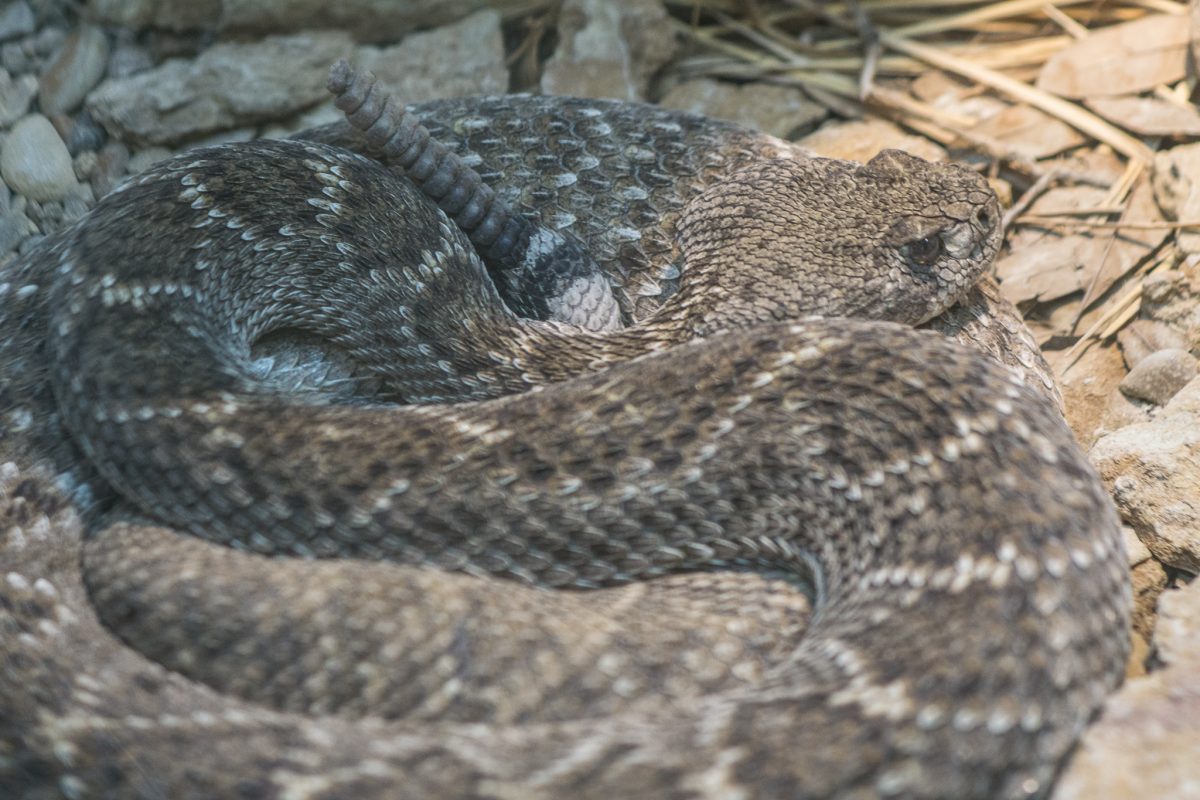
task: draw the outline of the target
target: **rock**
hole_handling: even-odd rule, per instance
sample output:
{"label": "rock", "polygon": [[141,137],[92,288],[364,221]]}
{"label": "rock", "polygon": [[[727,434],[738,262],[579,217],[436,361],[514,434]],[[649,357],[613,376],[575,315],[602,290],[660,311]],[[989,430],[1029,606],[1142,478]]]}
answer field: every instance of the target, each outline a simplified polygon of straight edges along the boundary
{"label": "rock", "polygon": [[35,29],[35,17],[29,4],[23,0],[18,0],[14,2],[9,2],[4,9],[0,11],[0,41],[5,41],[32,33]]}
{"label": "rock", "polygon": [[404,103],[415,103],[442,97],[484,94],[502,94],[508,90],[508,78],[500,14],[485,9],[457,23],[427,32],[412,34],[397,45],[381,49],[363,47],[358,50],[358,63],[374,72],[396,97]]}
{"label": "rock", "polygon": [[1183,412],[1162,415],[1150,422],[1128,426],[1103,437],[1094,445],[1089,454],[1114,499],[1123,519],[1134,529],[1156,559],[1166,564],[1192,573],[1200,572],[1200,413]]}
{"label": "rock", "polygon": [[38,90],[38,81],[35,76],[28,74],[21,75],[14,80],[6,69],[0,69],[0,127],[7,127],[27,113],[32,101]]}
{"label": "rock", "polygon": [[137,152],[129,158],[127,165],[127,175],[135,175],[144,171],[155,164],[168,158],[173,154],[170,149],[163,147],[150,147]]}
{"label": "rock", "polygon": [[0,258],[16,249],[26,237],[36,232],[36,227],[21,210],[12,209],[0,215]]}
{"label": "rock", "polygon": [[84,25],[70,35],[57,55],[41,78],[39,103],[42,111],[47,114],[69,112],[75,109],[105,74],[109,52],[108,42],[103,32],[95,26]]}
{"label": "rock", "polygon": [[1152,274],[1146,277],[1143,284],[1142,303],[1142,317],[1168,324],[1183,333],[1189,350],[1200,350],[1200,267],[1185,264],[1184,268],[1169,270]]}
{"label": "rock", "polygon": [[1139,319],[1133,321],[1118,333],[1117,338],[1127,367],[1131,369],[1147,356],[1157,351],[1169,349],[1187,349],[1187,339],[1182,333],[1167,324],[1152,319]]}
{"label": "rock", "polygon": [[109,141],[97,154],[96,163],[91,172],[90,181],[95,197],[99,198],[105,196],[124,178],[130,158],[128,148],[122,143],[115,141]]}
{"label": "rock", "polygon": [[1167,415],[1178,413],[1188,412],[1200,415],[1200,376],[1192,380],[1176,393],[1164,408],[1163,413]]}
{"label": "rock", "polygon": [[565,0],[560,11],[558,31],[559,42],[554,54],[544,65],[541,86],[544,93],[639,101],[645,99],[650,78],[676,53],[678,46],[672,25],[661,0]]}
{"label": "rock", "polygon": [[125,78],[154,67],[154,61],[150,53],[143,47],[131,42],[124,42],[117,45],[111,52],[105,77],[109,79],[118,79]]}
{"label": "rock", "polygon": [[90,0],[89,12],[102,22],[138,29],[154,27],[177,31],[221,31],[258,34],[273,34],[313,29],[337,29],[351,32],[356,40],[364,42],[392,41],[411,31],[437,27],[459,20],[471,13],[489,7],[502,11],[528,9],[528,0],[407,0],[401,4],[393,0],[253,0],[201,0]]}
{"label": "rock", "polygon": [[1106,702],[1100,720],[1089,728],[1052,794],[1052,800],[1141,800],[1154,797],[1179,798],[1200,796],[1200,703],[1200,581],[1194,581],[1189,586],[1162,594],[1155,640],[1159,657],[1166,667],[1129,682]]}
{"label": "rock", "polygon": [[88,109],[113,135],[134,143],[168,144],[230,128],[242,127],[295,113],[327,97],[324,86],[329,65],[338,58],[352,53],[349,37],[338,32],[314,32],[289,36],[276,36],[252,43],[219,43],[192,61],[173,59],[157,68],[124,79],[105,81],[88,98]]}
{"label": "rock", "polygon": [[1165,404],[1177,392],[1200,372],[1200,366],[1197,361],[1187,350],[1175,348],[1154,352],[1139,361],[1120,384],[1121,391],[1128,396],[1148,401],[1160,405]]}
{"label": "rock", "polygon": [[708,79],[696,79],[679,84],[668,91],[661,99],[659,104],[665,107],[727,120],[783,138],[789,139],[809,131],[829,114],[824,107],[812,102],[800,90],[788,87],[754,83],[739,85]]}
{"label": "rock", "polygon": [[63,137],[71,154],[76,155],[82,152],[98,150],[104,143],[107,137],[105,132],[85,109],[74,116],[69,118],[71,123]]}
{"label": "rock", "polygon": [[893,123],[878,119],[870,119],[836,123],[825,125],[812,134],[801,139],[799,143],[822,156],[865,162],[883,149],[894,148],[931,161],[944,161],[948,157],[945,150],[924,137],[909,135]]}
{"label": "rock", "polygon": [[63,198],[76,183],[72,161],[66,146],[46,117],[36,114],[25,117],[15,125],[5,141],[0,157],[0,175],[13,190],[33,200],[45,201]]}
{"label": "rock", "polygon": [[[1200,212],[1200,143],[1188,143],[1155,154],[1153,186],[1156,200],[1171,220],[1194,220]],[[1200,234],[1193,229],[1181,229],[1177,236],[1177,245],[1183,253],[1200,253]]]}

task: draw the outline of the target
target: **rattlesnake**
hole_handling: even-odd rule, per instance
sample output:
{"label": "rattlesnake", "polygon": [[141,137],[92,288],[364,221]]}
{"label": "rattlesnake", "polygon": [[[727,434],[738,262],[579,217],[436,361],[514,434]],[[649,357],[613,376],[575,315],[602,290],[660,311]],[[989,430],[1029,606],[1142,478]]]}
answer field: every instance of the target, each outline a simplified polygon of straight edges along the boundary
{"label": "rattlesnake", "polygon": [[[1025,797],[1045,794],[1058,763],[1122,671],[1129,597],[1115,514],[1054,406],[1012,371],[939,335],[884,322],[794,317],[864,307],[912,324],[943,310],[992,259],[998,240],[995,201],[973,173],[890,154],[866,166],[803,158],[779,142],[706,120],[624,105],[533,98],[449,103],[424,111],[500,144],[461,148],[483,171],[520,172],[522,159],[489,161],[478,149],[514,153],[524,128],[573,120],[603,133],[550,151],[578,172],[547,173],[558,193],[501,196],[502,205],[583,210],[590,178],[598,215],[558,226],[584,232],[569,279],[544,285],[565,293],[596,264],[608,271],[623,328],[587,333],[506,313],[465,236],[393,173],[332,143],[363,147],[345,126],[311,133],[308,141],[251,143],[186,153],[132,180],[73,229],[2,271],[0,476],[0,792],[23,797],[860,797]],[[163,521],[248,550],[401,561],[268,561],[154,526]],[[854,282],[900,264],[920,278],[880,304]],[[950,325],[970,332],[1005,309],[967,312]],[[818,268],[847,271],[830,307]],[[522,584],[612,587],[565,594]],[[911,244],[938,237],[930,263]],[[432,402],[425,406],[379,406],[379,399]],[[625,221],[603,215],[623,196]],[[797,582],[817,601],[810,621]],[[608,162],[585,151],[602,140]]]}

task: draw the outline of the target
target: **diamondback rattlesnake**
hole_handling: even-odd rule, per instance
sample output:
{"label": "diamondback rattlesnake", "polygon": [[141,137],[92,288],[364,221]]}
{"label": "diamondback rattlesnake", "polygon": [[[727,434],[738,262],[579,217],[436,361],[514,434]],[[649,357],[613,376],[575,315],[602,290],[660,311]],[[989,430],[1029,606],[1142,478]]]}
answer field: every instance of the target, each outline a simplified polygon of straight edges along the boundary
{"label": "diamondback rattlesnake", "polygon": [[[865,166],[795,157],[783,144],[711,122],[618,105],[519,98],[478,103],[473,130],[519,153],[486,120],[507,102],[515,129],[572,118],[608,131],[550,147],[558,163],[576,162],[542,204],[584,210],[589,177],[597,207],[623,197],[623,218],[597,212],[563,279],[536,285],[563,296],[596,265],[607,271],[624,327],[590,333],[509,313],[464,234],[386,167],[335,146],[361,146],[345,127],[315,132],[310,142],[255,142],[184,154],[133,180],[74,228],[0,274],[4,429],[0,475],[0,788],[32,797],[795,797],[800,796],[1025,797],[1045,794],[1059,761],[1122,671],[1129,595],[1115,513],[1055,409],[1009,370],[938,335],[886,322],[800,318],[860,310],[910,324],[927,320],[969,289],[998,247],[996,202],[975,174],[890,153]],[[360,557],[366,561],[273,561],[199,539],[275,554]],[[552,240],[535,228],[511,239],[525,255]],[[805,582],[816,604],[809,624],[792,588]],[[597,137],[614,143],[604,159],[579,154]]]}

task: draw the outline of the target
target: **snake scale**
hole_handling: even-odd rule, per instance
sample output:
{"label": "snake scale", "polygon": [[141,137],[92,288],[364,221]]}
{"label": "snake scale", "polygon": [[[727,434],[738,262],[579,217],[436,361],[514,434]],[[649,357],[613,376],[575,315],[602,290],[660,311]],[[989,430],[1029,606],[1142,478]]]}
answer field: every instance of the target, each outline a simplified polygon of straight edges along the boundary
{"label": "snake scale", "polygon": [[[524,97],[438,101],[402,114],[360,75],[333,80],[351,120],[289,141],[240,143],[185,153],[131,179],[77,224],[0,271],[0,796],[89,798],[1036,797],[1047,794],[1060,762],[1123,671],[1130,595],[1115,512],[1058,412],[1044,365],[992,284],[972,288],[1000,245],[995,197],[973,172],[887,152],[866,165],[812,158],[792,145],[724,123],[625,103]],[[910,325],[927,322],[992,355]]]}

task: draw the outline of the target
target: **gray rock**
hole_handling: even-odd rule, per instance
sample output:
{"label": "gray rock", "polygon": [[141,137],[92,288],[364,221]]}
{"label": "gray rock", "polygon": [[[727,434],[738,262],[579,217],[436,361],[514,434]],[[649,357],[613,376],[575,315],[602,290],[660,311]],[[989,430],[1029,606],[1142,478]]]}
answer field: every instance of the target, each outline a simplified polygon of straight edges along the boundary
{"label": "gray rock", "polygon": [[0,157],[0,175],[13,190],[33,200],[48,201],[63,198],[76,183],[72,161],[66,146],[48,119],[36,114],[25,117],[16,124],[5,141]]}
{"label": "gray rock", "polygon": [[0,66],[12,74],[19,75],[28,72],[31,66],[31,62],[23,47],[17,42],[7,42],[0,46]]}
{"label": "gray rock", "polygon": [[554,54],[544,66],[541,87],[544,93],[644,101],[650,78],[675,55],[679,45],[662,0],[565,0],[560,11],[558,28],[559,42]]}
{"label": "gray rock", "polygon": [[1117,338],[1127,367],[1131,369],[1147,356],[1157,351],[1169,349],[1187,349],[1187,339],[1181,332],[1163,322],[1150,319],[1139,319],[1133,321],[1119,332]]}
{"label": "gray rock", "polygon": [[116,141],[109,141],[97,154],[96,163],[91,173],[90,182],[95,197],[100,198],[109,193],[125,177],[130,157],[129,150],[124,144]]}
{"label": "gray rock", "polygon": [[136,143],[165,144],[237,127],[243,127],[295,113],[326,98],[324,84],[330,63],[353,52],[349,36],[336,32],[313,32],[288,36],[277,36],[251,43],[219,43],[192,61],[174,59],[156,68],[127,78],[103,82],[88,98],[88,109],[114,136]]}
{"label": "gray rock", "polygon": [[109,52],[108,42],[103,32],[95,26],[84,25],[72,33],[41,78],[39,104],[44,113],[66,113],[74,110],[105,74]]}
{"label": "gray rock", "polygon": [[125,42],[117,45],[111,52],[105,77],[109,79],[118,79],[125,78],[152,68],[154,65],[154,61],[150,53],[144,48],[132,42]]}
{"label": "gray rock", "polygon": [[29,74],[21,75],[14,79],[6,69],[0,69],[0,127],[7,127],[26,114],[38,90],[38,81],[36,77]]}
{"label": "gray rock", "polygon": [[1200,415],[1200,376],[1192,380],[1176,393],[1163,409],[1163,414],[1166,415],[1184,412],[1194,413]]}
{"label": "gray rock", "polygon": [[1200,413],[1185,412],[1162,414],[1152,421],[1128,426],[1099,439],[1090,451],[1090,457],[1110,491],[1122,516],[1157,559],[1165,564],[1194,573],[1200,572]]}
{"label": "gray rock", "polygon": [[1158,351],[1150,354],[1141,359],[1121,382],[1120,387],[1121,391],[1128,396],[1162,405],[1168,401],[1193,378],[1200,373],[1200,366],[1186,349],[1173,348]]}
{"label": "gray rock", "polygon": [[0,258],[16,249],[26,237],[36,232],[36,227],[22,211],[12,210],[0,215]]}
{"label": "gray rock", "polygon": [[359,62],[366,68],[372,70],[396,97],[405,103],[415,103],[442,97],[504,93],[508,87],[508,73],[506,65],[500,14],[485,9],[457,23],[426,32],[409,35],[398,45],[381,49],[362,47],[358,52]]}
{"label": "gray rock", "polygon": [[130,157],[127,163],[127,175],[135,175],[144,171],[155,164],[169,157],[173,154],[170,149],[163,147],[151,147],[139,151]]}
{"label": "gray rock", "polygon": [[661,98],[660,105],[669,108],[724,119],[786,139],[807,133],[829,114],[824,107],[812,102],[800,90],[788,87],[763,84],[737,85],[709,79],[695,79],[676,85]]}
{"label": "gray rock", "polygon": [[199,30],[262,34],[317,29],[337,29],[349,31],[360,42],[392,41],[411,31],[436,27],[459,20],[472,12],[489,7],[502,11],[528,9],[529,0],[407,0],[403,3],[389,0],[231,0],[200,2],[193,0],[90,0],[89,11],[99,21],[134,28],[155,27],[178,31]]}
{"label": "gray rock", "polygon": [[8,3],[0,12],[0,41],[4,41],[32,33],[35,28],[35,19],[32,9],[25,0],[18,0]]}
{"label": "gray rock", "polygon": [[76,155],[82,152],[98,150],[104,143],[107,137],[103,129],[85,109],[70,118],[71,122],[64,139],[72,155]]}

